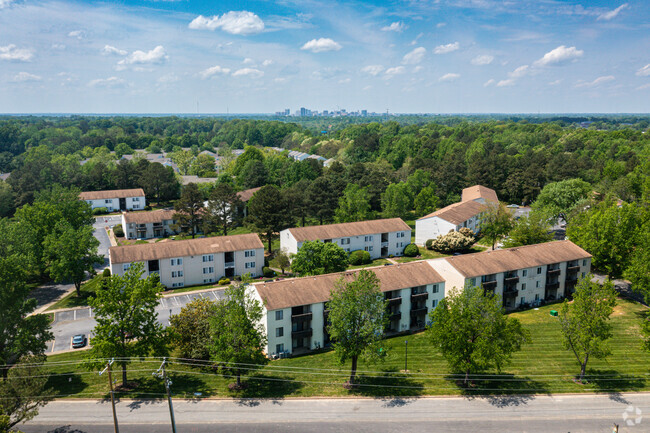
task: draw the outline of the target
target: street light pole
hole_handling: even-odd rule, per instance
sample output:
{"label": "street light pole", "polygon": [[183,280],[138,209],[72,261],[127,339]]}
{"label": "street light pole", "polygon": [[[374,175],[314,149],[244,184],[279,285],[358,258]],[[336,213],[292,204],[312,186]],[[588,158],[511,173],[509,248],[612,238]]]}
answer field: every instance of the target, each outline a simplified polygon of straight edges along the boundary
{"label": "street light pole", "polygon": [[114,423],[114,429],[115,433],[119,433],[119,428],[116,413],[113,384],[111,366],[114,360],[112,358],[107,364],[105,369],[99,372],[100,377],[106,370],[108,374],[109,383],[110,387],[110,394],[112,407],[112,411]]}
{"label": "street light pole", "polygon": [[166,358],[164,358],[161,366],[157,372],[153,373],[154,376],[157,376],[162,378],[164,382],[165,387],[168,400],[168,404],[170,413],[172,432],[176,433],[175,419],[174,414],[172,400],[171,395],[170,386],[172,382],[168,379],[165,368]]}

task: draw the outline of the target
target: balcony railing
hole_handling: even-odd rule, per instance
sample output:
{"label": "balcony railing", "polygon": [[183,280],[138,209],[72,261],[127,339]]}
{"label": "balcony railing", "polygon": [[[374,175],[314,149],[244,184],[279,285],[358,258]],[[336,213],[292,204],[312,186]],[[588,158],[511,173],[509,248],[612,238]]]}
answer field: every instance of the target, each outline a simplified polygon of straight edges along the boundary
{"label": "balcony railing", "polygon": [[295,314],[290,317],[292,318],[292,322],[303,322],[307,321],[312,320],[312,312],[307,312],[309,313]]}
{"label": "balcony railing", "polygon": [[567,266],[567,271],[576,271],[580,269],[580,266],[577,264],[571,264]]}
{"label": "balcony railing", "polygon": [[381,243],[381,247],[383,248],[387,248],[389,246],[389,242],[387,241],[382,241]]}
{"label": "balcony railing", "polygon": [[225,262],[225,268],[234,268],[235,266],[235,265],[234,261],[229,261],[231,262]]}
{"label": "balcony railing", "polygon": [[410,315],[413,316],[417,316],[422,314],[426,314],[427,310],[427,308],[426,307],[422,308],[413,309],[410,311]]}
{"label": "balcony railing", "polygon": [[310,328],[308,329],[296,331],[292,331],[292,338],[300,338],[311,337],[313,334],[313,330]]}
{"label": "balcony railing", "polygon": [[513,276],[506,276],[504,279],[504,283],[507,284],[515,284],[519,282],[519,277],[515,275]]}
{"label": "balcony railing", "polygon": [[518,294],[518,290],[516,289],[508,288],[503,290],[503,297],[516,297]]}
{"label": "balcony railing", "polygon": [[482,281],[481,283],[484,289],[487,290],[493,290],[495,289],[497,285],[497,281],[495,280],[492,280],[488,281]]}
{"label": "balcony railing", "polygon": [[561,270],[560,268],[555,268],[553,269],[548,269],[547,272],[547,276],[551,276],[558,275],[560,274]]}
{"label": "balcony railing", "polygon": [[388,305],[390,306],[401,305],[402,301],[402,298],[400,297],[394,297],[396,298],[391,298],[385,299],[388,301]]}
{"label": "balcony railing", "polygon": [[396,312],[398,313],[393,313],[388,316],[390,321],[396,320],[400,320],[401,318],[401,312]]}
{"label": "balcony railing", "polygon": [[428,299],[428,294],[427,292],[423,292],[423,293],[412,294],[411,296],[411,300],[414,301],[420,300],[424,300]]}
{"label": "balcony railing", "polygon": [[559,282],[548,282],[547,284],[546,282],[545,288],[550,290],[557,289],[559,288],[560,284]]}

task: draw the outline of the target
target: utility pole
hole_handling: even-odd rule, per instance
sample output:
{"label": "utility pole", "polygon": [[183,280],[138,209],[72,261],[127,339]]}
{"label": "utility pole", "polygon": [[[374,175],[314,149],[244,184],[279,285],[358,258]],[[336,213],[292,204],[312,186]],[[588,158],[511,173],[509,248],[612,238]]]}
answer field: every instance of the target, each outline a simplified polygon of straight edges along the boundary
{"label": "utility pole", "polygon": [[407,365],[408,349],[408,340],[405,340],[405,368],[404,370],[406,374],[408,371]]}
{"label": "utility pole", "polygon": [[176,433],[175,419],[174,414],[172,401],[170,389],[171,381],[167,376],[165,368],[166,358],[164,358],[162,363],[160,367],[153,375],[163,379],[165,386],[167,395],[170,414],[172,430],[173,433]]}
{"label": "utility pole", "polygon": [[99,373],[100,377],[104,372],[108,371],[108,376],[110,388],[110,394],[112,407],[112,411],[114,424],[114,429],[115,433],[119,433],[119,429],[116,412],[112,376],[111,366],[115,359],[111,359],[107,364],[105,368]]}

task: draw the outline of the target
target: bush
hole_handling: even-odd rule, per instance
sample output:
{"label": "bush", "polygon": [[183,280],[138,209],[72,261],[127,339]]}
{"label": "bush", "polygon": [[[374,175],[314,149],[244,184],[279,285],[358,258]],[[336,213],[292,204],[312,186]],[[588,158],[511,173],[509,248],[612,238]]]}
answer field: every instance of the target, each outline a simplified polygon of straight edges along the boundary
{"label": "bush", "polygon": [[275,276],[276,275],[275,271],[268,267],[263,267],[263,276],[266,278],[271,278]]}
{"label": "bush", "polygon": [[466,237],[474,239],[475,238],[474,233],[471,229],[464,227],[460,229],[459,228],[458,232]]}
{"label": "bush", "polygon": [[445,235],[438,236],[432,244],[432,249],[438,252],[447,254],[468,249],[472,245],[474,244],[475,240],[473,236],[466,236],[460,232],[452,231]]}
{"label": "bush", "polygon": [[425,244],[425,248],[428,250],[432,250],[433,249],[432,247],[434,240],[432,239],[428,239]]}
{"label": "bush", "polygon": [[116,237],[124,237],[124,231],[121,224],[117,224],[113,229],[113,232]]}
{"label": "bush", "polygon": [[225,277],[223,278],[221,278],[218,282],[219,285],[226,285],[230,284],[230,279]]}
{"label": "bush", "polygon": [[109,268],[105,268],[102,273],[102,277],[105,278],[109,278],[111,275],[110,269]]}
{"label": "bush", "polygon": [[416,244],[410,243],[412,244],[409,244],[404,248],[403,255],[407,257],[415,257],[419,255],[419,249]]}
{"label": "bush", "polygon": [[100,207],[92,210],[92,214],[95,215],[101,215],[106,214],[108,213],[108,209],[105,207]]}
{"label": "bush", "polygon": [[371,258],[369,252],[364,250],[356,250],[351,252],[348,259],[350,264],[355,266],[360,265],[367,264],[371,263]]}
{"label": "bush", "polygon": [[150,205],[146,205],[144,208],[145,211],[151,211],[151,209],[152,209]]}

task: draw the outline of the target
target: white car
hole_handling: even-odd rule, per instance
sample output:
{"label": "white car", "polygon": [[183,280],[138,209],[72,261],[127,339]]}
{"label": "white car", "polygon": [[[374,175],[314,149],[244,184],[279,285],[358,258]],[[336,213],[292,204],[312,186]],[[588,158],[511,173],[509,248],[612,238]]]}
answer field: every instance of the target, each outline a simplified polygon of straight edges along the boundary
{"label": "white car", "polygon": [[507,209],[508,208],[518,209],[519,207],[519,205],[515,204],[511,204],[507,205]]}

